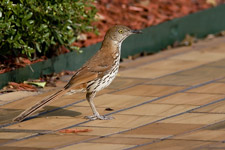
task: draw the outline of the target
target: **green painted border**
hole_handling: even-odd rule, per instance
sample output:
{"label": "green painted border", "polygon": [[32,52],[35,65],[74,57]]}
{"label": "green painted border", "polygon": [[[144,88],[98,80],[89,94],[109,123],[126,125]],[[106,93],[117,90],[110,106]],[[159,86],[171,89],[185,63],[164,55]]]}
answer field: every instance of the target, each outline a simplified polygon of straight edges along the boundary
{"label": "green painted border", "polygon": [[[149,52],[154,53],[159,51],[167,46],[172,44],[176,41],[180,41],[184,38],[186,34],[190,34],[195,36],[201,38],[209,34],[214,34],[219,32],[225,29],[225,21],[224,17],[225,11],[225,4],[213,8],[202,11],[180,18],[175,19],[161,24],[143,29],[143,34],[139,35],[134,35],[125,40],[122,46],[122,58],[142,52]],[[29,66],[22,68],[17,69],[13,71],[2,74],[0,74],[0,88],[1,88],[11,81],[16,82],[21,82],[28,79],[34,79],[46,74],[50,74],[54,72],[59,72],[63,70],[73,70],[77,69],[83,65],[91,56],[95,54],[100,47],[101,43],[99,43],[85,48],[83,48],[83,54],[77,54],[76,52],[72,52],[49,59],[43,62],[39,62],[31,65],[31,66],[34,71],[33,73]]]}

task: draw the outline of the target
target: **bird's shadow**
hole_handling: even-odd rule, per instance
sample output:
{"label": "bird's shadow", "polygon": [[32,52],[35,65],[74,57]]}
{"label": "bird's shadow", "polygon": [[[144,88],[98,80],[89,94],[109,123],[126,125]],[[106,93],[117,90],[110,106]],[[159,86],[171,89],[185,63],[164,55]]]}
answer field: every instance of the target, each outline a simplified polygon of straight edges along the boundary
{"label": "bird's shadow", "polygon": [[[62,108],[51,106],[47,106],[43,108],[42,111],[40,111],[27,119],[24,120],[28,120],[30,119],[38,116],[40,118],[44,117],[57,116],[63,116],[74,117],[78,116],[82,114],[81,112],[74,111]],[[19,109],[5,109],[1,108],[0,111],[0,126],[4,124],[6,124],[12,122],[13,118],[14,118],[24,111],[25,110]]]}
{"label": "bird's shadow", "polygon": [[[52,116],[65,116],[74,117],[78,116],[82,114],[81,112],[74,111],[62,108],[60,108],[52,106],[47,106],[42,109],[44,110],[39,113],[41,118],[42,116],[44,117],[49,116],[47,117]],[[44,116],[42,115],[43,113],[44,115]]]}

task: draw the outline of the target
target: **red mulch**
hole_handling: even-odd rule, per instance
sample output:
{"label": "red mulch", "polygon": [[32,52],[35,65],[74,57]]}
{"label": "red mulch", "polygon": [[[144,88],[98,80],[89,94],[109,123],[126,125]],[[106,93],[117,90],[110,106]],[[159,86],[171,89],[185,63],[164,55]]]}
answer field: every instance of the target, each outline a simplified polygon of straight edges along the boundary
{"label": "red mulch", "polygon": [[[98,18],[97,16],[98,21],[94,23],[99,30],[100,35],[96,35],[93,33],[84,33],[84,40],[78,41],[72,44],[80,47],[85,47],[94,44],[103,40],[105,32],[109,29],[108,28],[116,24],[120,24],[128,26],[134,29],[141,29],[149,26],[156,25],[165,21],[180,17],[202,10],[213,7],[213,2],[216,2],[216,6],[224,2],[224,0],[98,0],[95,4],[98,10]],[[19,67],[23,67],[29,64],[35,63],[39,61],[43,61],[47,58],[43,57],[31,62],[29,59],[23,58],[19,58],[17,62],[13,61],[16,59],[9,60],[3,64],[0,64],[0,74],[13,70]],[[65,48],[61,48],[61,53],[68,52]]]}
{"label": "red mulch", "polygon": [[216,2],[217,5],[224,3],[224,0],[112,0],[99,0],[96,4],[97,9],[99,10],[98,12],[99,18],[98,16],[99,21],[94,24],[99,28],[100,35],[96,35],[93,33],[88,33],[86,40],[76,42],[74,45],[81,47],[85,47],[94,44],[103,40],[105,33],[108,29],[110,27],[116,24],[120,24],[128,26],[134,29],[141,29],[149,26],[156,25],[163,22],[176,18],[182,17],[189,14],[202,10],[209,8],[213,6],[210,2]]}

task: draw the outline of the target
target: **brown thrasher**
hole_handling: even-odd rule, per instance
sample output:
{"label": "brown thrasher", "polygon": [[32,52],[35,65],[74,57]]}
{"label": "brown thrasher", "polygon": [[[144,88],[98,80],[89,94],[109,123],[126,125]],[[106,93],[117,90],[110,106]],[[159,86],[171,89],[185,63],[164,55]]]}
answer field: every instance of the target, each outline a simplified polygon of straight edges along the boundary
{"label": "brown thrasher", "polygon": [[97,92],[103,89],[109,85],[113,80],[115,78],[119,68],[121,48],[122,43],[129,35],[142,32],[138,30],[132,30],[126,26],[118,25],[113,26],[115,27],[110,28],[107,32],[105,36],[101,47],[99,51],[88,61],[78,70],[76,72],[72,77],[64,88],[58,91],[52,95],[46,98],[39,102],[35,105],[27,109],[15,118],[14,117],[14,121],[21,121],[28,117],[42,107],[52,101],[60,97],[72,89],[77,88],[81,89],[78,91],[84,90],[87,92],[86,97],[88,101],[93,112],[93,116],[89,116],[86,118],[93,120],[98,119],[102,120],[113,119],[113,117],[107,116],[101,116],[97,111],[95,106],[93,102],[93,98],[94,98]]}

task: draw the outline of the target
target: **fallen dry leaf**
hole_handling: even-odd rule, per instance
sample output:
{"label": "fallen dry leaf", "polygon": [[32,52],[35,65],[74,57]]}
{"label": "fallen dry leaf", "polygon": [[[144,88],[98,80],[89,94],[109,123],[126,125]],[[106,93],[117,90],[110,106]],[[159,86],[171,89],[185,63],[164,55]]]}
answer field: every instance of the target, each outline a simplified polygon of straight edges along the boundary
{"label": "fallen dry leaf", "polygon": [[85,132],[89,132],[93,130],[90,129],[65,129],[58,131],[61,133],[74,133]]}
{"label": "fallen dry leaf", "polygon": [[37,91],[37,89],[33,86],[23,83],[21,83],[9,82],[9,87],[15,89],[19,91]]}

